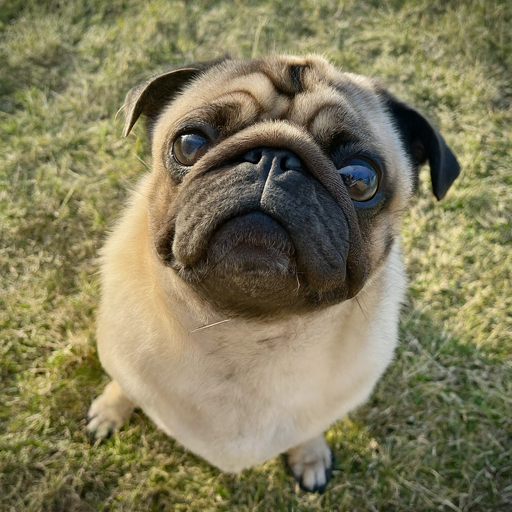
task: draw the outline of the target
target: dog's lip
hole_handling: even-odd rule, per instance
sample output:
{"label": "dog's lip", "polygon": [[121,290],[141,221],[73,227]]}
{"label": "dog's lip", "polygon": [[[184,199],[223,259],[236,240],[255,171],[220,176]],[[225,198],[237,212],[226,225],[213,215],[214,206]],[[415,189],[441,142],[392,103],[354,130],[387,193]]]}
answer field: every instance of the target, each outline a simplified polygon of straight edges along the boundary
{"label": "dog's lip", "polygon": [[237,250],[240,254],[244,253],[248,255],[252,254],[256,257],[258,253],[283,253],[291,257],[295,251],[293,241],[284,227],[276,220],[269,215],[259,211],[256,211],[230,218],[218,226],[208,242],[207,255],[208,259],[220,259],[231,251]]}

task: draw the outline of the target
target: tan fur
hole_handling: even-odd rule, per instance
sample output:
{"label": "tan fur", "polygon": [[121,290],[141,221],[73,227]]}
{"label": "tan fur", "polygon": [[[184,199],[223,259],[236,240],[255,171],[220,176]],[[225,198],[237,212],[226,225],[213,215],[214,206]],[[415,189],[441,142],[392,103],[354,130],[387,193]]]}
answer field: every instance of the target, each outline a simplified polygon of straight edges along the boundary
{"label": "tan fur", "polygon": [[[410,163],[394,126],[376,94],[376,87],[371,80],[355,75],[340,73],[318,56],[269,58],[260,70],[240,76],[236,65],[219,65],[188,86],[160,115],[153,131],[153,171],[142,179],[102,252],[102,299],[98,317],[98,348],[102,364],[116,383],[101,402],[95,402],[90,411],[96,415],[93,433],[103,420],[117,428],[125,420],[130,404],[139,405],[159,427],[194,452],[226,472],[237,472],[288,450],[291,469],[307,489],[325,485],[326,472],[330,467],[330,452],[320,434],[330,425],[366,399],[392,358],[397,339],[398,316],[406,284],[398,237],[401,214],[412,196],[413,181]],[[234,151],[258,141],[282,140],[313,167],[325,157],[315,147],[338,125],[365,135],[387,158],[387,181],[398,189],[388,206],[371,224],[371,233],[362,233],[369,271],[364,287],[355,298],[305,314],[284,316],[273,320],[226,317],[197,295],[172,269],[162,263],[155,249],[155,239],[167,230],[174,214],[171,206],[179,187],[170,183],[162,156],[168,150],[169,138],[180,123],[206,105],[220,105],[231,102],[241,105],[242,119],[231,118],[233,125],[249,118],[249,127],[221,141],[199,162],[196,173]],[[300,66],[302,91],[295,95],[287,73],[291,63]],[[120,401],[119,416],[112,422],[109,403]],[[389,254],[384,252],[388,236],[396,237]],[[186,187],[195,175],[191,172],[180,187]],[[343,93],[331,87],[333,81],[343,85]]]}
{"label": "tan fur", "polygon": [[161,265],[148,248],[146,217],[140,214],[147,197],[144,180],[103,252],[103,296],[98,323],[98,348],[103,366],[118,383],[127,397],[142,408],[163,430],[187,447],[224,471],[235,472],[260,463],[318,435],[336,420],[367,399],[375,383],[391,360],[397,339],[397,320],[405,286],[405,275],[398,247],[393,251],[385,265],[357,297],[317,314],[268,324],[264,322],[233,320],[196,332],[190,331],[223,319],[212,312],[208,315],[199,302],[190,303],[177,278]]}

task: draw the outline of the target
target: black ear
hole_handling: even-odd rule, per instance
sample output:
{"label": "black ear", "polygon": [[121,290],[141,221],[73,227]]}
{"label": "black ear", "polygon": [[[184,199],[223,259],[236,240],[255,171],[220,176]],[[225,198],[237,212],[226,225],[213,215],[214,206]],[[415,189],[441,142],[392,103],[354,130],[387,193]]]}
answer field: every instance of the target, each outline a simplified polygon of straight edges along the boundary
{"label": "black ear", "polygon": [[386,91],[381,91],[381,95],[386,103],[395,121],[406,149],[416,169],[428,160],[430,167],[431,180],[433,193],[438,200],[442,199],[460,173],[460,166],[455,156],[442,137],[423,115],[413,108],[402,102]]}
{"label": "black ear", "polygon": [[133,126],[141,115],[145,115],[149,123],[157,116],[166,105],[172,99],[194,78],[203,72],[228,59],[225,57],[206,62],[195,63],[157,75],[130,90],[125,99],[124,109],[125,115],[125,124],[122,133],[124,137],[128,136]]}

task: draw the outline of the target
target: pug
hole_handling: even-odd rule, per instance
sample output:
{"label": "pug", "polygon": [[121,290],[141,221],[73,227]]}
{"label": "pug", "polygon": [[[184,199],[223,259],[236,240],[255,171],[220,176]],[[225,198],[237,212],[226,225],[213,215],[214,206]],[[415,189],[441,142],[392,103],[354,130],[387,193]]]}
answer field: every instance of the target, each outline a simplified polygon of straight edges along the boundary
{"label": "pug", "polygon": [[235,473],[286,452],[290,470],[305,491],[323,491],[334,463],[322,432],[365,400],[392,359],[397,341],[397,326],[406,283],[399,236],[401,218],[417,190],[419,166],[429,161],[433,194],[441,200],[460,172],[457,160],[439,133],[418,111],[393,96],[377,81],[354,74],[341,72],[322,58],[313,55],[304,57],[280,56],[251,60],[224,59],[187,66],[155,76],[128,92],[124,107],[126,118],[123,135],[127,136],[140,116],[145,116],[152,149],[152,170],[141,180],[101,253],[101,300],[97,320],[98,350],[102,365],[113,379],[89,409],[87,431],[100,439],[125,424],[135,407],[139,407],[166,433],[222,471]]}

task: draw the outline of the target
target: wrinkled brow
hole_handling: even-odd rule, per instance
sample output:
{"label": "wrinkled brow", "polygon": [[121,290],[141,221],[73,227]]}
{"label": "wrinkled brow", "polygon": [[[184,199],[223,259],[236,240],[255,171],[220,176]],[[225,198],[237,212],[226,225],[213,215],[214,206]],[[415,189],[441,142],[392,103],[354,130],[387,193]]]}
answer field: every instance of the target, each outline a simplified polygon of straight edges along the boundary
{"label": "wrinkled brow", "polygon": [[225,100],[201,106],[191,111],[179,122],[178,131],[193,129],[202,129],[209,127],[215,130],[220,136],[224,137],[230,134],[241,130],[254,122],[258,119],[260,112],[260,107],[256,99],[252,95],[246,94],[250,101],[237,101],[236,96],[240,96],[241,91],[237,91],[224,96]]}
{"label": "wrinkled brow", "polygon": [[353,111],[340,104],[333,104],[332,103],[322,105],[311,115],[307,122],[307,129],[324,151],[330,152],[333,146],[356,143],[371,146],[371,132],[365,128],[366,120],[357,118]]}

